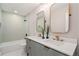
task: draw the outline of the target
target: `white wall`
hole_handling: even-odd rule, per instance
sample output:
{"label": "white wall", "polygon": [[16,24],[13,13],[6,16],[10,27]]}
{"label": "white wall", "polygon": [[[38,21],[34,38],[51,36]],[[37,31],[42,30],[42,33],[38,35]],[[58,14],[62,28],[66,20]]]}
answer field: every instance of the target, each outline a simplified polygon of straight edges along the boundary
{"label": "white wall", "polygon": [[1,21],[1,8],[0,10],[0,23]]}
{"label": "white wall", "polygon": [[0,11],[0,43],[2,39],[1,33],[2,35],[1,23],[1,19],[2,21],[1,16],[1,8]]}
{"label": "white wall", "polygon": [[25,29],[27,34],[29,35],[29,22],[27,17],[25,17],[25,21],[26,19],[25,24]]}
{"label": "white wall", "polygon": [[27,18],[29,25],[28,23],[29,27],[29,32],[28,30],[30,36],[31,35],[36,35],[37,34],[36,29],[36,22],[37,18],[36,20],[37,15],[35,15],[39,12],[44,11],[46,18],[47,24],[49,24],[50,20],[49,22],[50,16],[50,8],[51,4],[44,4],[42,5],[35,10],[33,12],[26,16],[26,20]]}
{"label": "white wall", "polygon": [[[79,36],[79,30],[78,32],[79,26],[78,27],[79,23],[78,24],[79,20],[79,17],[78,19],[79,13],[79,4],[73,3],[75,4],[71,4],[71,11],[72,15],[70,17],[69,23],[70,21],[69,28],[69,32],[68,33],[64,33],[63,36],[75,38],[79,38],[78,34]],[[45,4],[41,6],[31,13],[26,17],[28,19],[29,23],[29,34],[34,34],[36,31],[36,16],[37,18],[36,14],[41,11],[44,10],[47,22],[48,23],[50,24],[50,5],[52,4]]]}
{"label": "white wall", "polygon": [[78,18],[79,14],[79,4],[73,3],[75,4],[71,4],[71,14],[70,18],[69,22],[70,20],[69,25],[70,23],[69,28],[69,32],[68,33],[64,33],[64,35],[63,36],[75,38],[79,38],[79,33],[78,35],[79,31],[79,22],[78,24],[79,20],[79,16]]}
{"label": "white wall", "polygon": [[2,12],[2,23],[3,21],[2,27],[3,31],[2,32],[2,42],[12,41],[22,39],[24,38],[26,30],[25,31],[25,26],[24,17],[14,14],[5,12]]}

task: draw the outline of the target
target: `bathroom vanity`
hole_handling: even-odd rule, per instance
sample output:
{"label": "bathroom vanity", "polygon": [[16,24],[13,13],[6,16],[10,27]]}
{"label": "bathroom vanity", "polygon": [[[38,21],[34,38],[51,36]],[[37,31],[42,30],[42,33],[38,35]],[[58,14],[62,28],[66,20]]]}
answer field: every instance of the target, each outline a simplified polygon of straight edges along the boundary
{"label": "bathroom vanity", "polygon": [[28,36],[27,38],[26,36],[27,44],[26,48],[27,52],[27,56],[70,56],[74,55],[77,45],[77,40],[76,39],[66,38],[61,37],[60,39],[63,39],[63,41],[59,41],[53,40],[53,38],[52,37],[48,39],[42,39],[41,37],[33,36]]}
{"label": "bathroom vanity", "polygon": [[[27,47],[26,45],[27,51],[27,55],[30,56],[71,56],[76,54],[77,40],[78,39],[61,37],[60,35],[65,33],[69,32],[69,26],[70,12],[70,8],[69,10],[70,6],[70,5],[66,3],[64,4],[58,3],[56,4],[51,5],[50,10],[50,21],[49,22],[51,23],[47,24],[46,21],[47,23],[46,19],[46,15],[45,17],[44,13],[45,15],[44,11],[42,11],[38,13],[37,14],[36,28],[38,35],[39,36],[28,36],[26,37],[27,41]],[[53,33],[52,34],[52,35],[50,38],[49,32]],[[44,38],[47,37],[49,36],[49,38],[47,39]],[[49,29],[47,30],[45,29]],[[49,30],[50,29],[50,32]],[[53,36],[55,37],[52,37]]]}

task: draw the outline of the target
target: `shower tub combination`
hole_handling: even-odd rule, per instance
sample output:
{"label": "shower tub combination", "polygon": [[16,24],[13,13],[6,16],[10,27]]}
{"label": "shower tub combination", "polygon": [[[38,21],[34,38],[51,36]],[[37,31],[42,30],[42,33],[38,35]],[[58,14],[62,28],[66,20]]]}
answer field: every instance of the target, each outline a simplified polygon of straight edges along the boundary
{"label": "shower tub combination", "polygon": [[26,56],[27,55],[26,50],[26,40],[24,39],[20,39],[22,40],[18,40],[9,42],[1,43],[0,46],[0,56]]}

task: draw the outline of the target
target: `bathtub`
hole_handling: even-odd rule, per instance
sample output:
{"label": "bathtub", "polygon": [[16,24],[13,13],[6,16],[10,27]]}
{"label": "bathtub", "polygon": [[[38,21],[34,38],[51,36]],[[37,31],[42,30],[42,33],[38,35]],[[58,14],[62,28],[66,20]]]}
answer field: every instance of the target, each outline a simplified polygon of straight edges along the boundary
{"label": "bathtub", "polygon": [[[10,52],[17,51],[19,50],[23,52],[20,53],[26,52],[26,40],[24,39],[20,39],[22,40],[18,40],[9,42],[2,43],[0,46],[0,55],[5,55]],[[22,53],[22,55],[23,55],[23,54]]]}

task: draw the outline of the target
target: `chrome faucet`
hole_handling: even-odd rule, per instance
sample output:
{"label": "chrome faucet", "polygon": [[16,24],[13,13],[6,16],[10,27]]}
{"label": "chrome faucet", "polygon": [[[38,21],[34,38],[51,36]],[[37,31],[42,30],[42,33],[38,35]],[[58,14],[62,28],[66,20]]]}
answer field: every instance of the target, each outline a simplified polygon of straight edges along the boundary
{"label": "chrome faucet", "polygon": [[55,36],[54,34],[55,37],[54,40],[60,41],[64,41],[61,39],[60,38],[60,34],[62,33],[58,32],[54,32]]}

